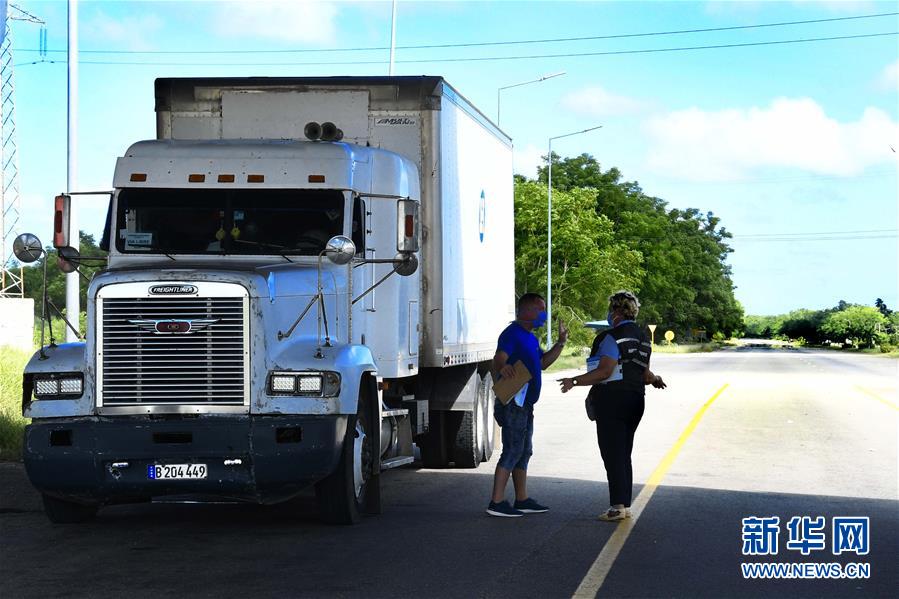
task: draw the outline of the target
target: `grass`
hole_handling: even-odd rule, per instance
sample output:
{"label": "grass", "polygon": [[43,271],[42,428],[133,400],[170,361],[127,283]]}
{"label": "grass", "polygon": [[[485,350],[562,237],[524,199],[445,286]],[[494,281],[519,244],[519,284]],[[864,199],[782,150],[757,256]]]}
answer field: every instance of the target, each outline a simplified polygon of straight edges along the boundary
{"label": "grass", "polygon": [[545,372],[555,372],[563,370],[576,369],[586,369],[585,363],[589,348],[581,348],[565,349],[560,356]]}
{"label": "grass", "polygon": [[0,460],[20,460],[21,456],[24,427],[29,421],[21,416],[22,374],[25,365],[31,353],[0,345]]}
{"label": "grass", "polygon": [[653,353],[679,354],[688,353],[706,353],[715,351],[725,346],[725,343],[715,342],[688,344],[679,344],[673,343],[669,345],[663,342],[653,345]]}

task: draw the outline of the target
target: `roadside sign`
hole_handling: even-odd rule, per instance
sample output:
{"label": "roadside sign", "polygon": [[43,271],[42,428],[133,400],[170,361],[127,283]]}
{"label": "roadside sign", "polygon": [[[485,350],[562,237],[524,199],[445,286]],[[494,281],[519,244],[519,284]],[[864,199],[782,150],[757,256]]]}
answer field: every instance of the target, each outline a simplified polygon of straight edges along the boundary
{"label": "roadside sign", "polygon": [[670,343],[674,339],[675,335],[673,331],[669,330],[665,332],[664,336],[667,342]]}
{"label": "roadside sign", "polygon": [[647,326],[651,333],[651,344],[654,345],[654,333],[657,327],[656,323],[647,325]]}

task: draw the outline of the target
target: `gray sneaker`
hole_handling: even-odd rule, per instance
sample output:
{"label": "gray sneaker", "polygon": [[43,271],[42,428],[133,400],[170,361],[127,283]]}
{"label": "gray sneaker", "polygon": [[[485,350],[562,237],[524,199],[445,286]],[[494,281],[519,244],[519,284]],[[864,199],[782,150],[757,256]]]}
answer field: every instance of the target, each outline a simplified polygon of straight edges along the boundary
{"label": "gray sneaker", "polygon": [[520,517],[524,515],[523,512],[512,507],[506,500],[499,502],[490,502],[486,511],[488,515],[499,517]]}

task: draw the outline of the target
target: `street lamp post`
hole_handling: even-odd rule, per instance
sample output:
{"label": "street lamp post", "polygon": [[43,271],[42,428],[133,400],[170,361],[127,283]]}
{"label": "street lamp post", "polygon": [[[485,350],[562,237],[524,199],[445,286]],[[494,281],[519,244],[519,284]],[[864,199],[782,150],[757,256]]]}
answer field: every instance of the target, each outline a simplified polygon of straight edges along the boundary
{"label": "street lamp post", "polygon": [[589,132],[602,128],[601,125],[590,128],[549,138],[548,169],[548,221],[547,230],[548,234],[547,249],[547,295],[546,299],[547,309],[547,347],[549,348],[552,344],[552,302],[551,279],[552,245],[552,144],[553,140],[564,138]]}
{"label": "street lamp post", "polygon": [[544,81],[548,79],[560,76],[566,74],[565,70],[561,72],[545,75],[537,79],[527,81],[501,87],[497,89],[497,118],[496,125],[500,126],[500,100],[501,102],[500,94],[502,90],[508,89],[521,86]]}

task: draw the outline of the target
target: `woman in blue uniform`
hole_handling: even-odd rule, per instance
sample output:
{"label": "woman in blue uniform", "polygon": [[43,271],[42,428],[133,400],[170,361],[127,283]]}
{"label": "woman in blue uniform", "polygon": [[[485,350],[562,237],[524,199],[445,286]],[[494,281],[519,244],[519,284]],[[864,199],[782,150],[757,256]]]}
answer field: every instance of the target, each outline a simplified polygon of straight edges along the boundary
{"label": "woman in blue uniform", "polygon": [[587,401],[588,412],[596,422],[598,443],[607,475],[611,507],[598,517],[605,521],[620,521],[629,516],[632,497],[632,468],[631,455],[635,433],[644,412],[644,387],[650,384],[657,388],[667,387],[661,377],[652,373],[649,368],[652,346],[643,328],[634,323],[640,306],[637,296],[627,291],[619,291],[609,298],[608,321],[612,328],[599,334],[595,339],[588,363],[588,373],[579,376],[560,380],[562,392],[566,392],[576,386],[591,386]]}

